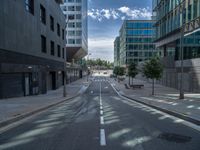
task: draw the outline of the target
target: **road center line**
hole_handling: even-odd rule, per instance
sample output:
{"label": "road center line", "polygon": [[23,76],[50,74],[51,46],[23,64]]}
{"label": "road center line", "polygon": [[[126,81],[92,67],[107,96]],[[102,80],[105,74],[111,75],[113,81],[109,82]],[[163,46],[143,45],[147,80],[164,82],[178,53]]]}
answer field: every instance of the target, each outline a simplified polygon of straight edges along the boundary
{"label": "road center line", "polygon": [[103,126],[104,124],[104,117],[102,115],[100,118],[100,122]]}
{"label": "road center line", "polygon": [[100,115],[103,115],[103,110],[100,110]]}
{"label": "road center line", "polygon": [[104,129],[100,129],[100,144],[101,146],[105,146],[106,144],[105,134],[105,130]]}

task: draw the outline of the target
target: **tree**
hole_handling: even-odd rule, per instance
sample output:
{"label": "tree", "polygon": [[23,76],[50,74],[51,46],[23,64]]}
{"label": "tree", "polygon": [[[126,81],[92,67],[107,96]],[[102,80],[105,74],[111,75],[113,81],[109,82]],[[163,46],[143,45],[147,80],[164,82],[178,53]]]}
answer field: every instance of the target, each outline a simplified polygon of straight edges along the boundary
{"label": "tree", "polygon": [[125,68],[123,67],[118,66],[114,67],[113,73],[117,76],[123,76],[125,73]]}
{"label": "tree", "polygon": [[157,57],[153,57],[155,58],[151,58],[149,61],[145,62],[145,63],[142,70],[144,76],[149,79],[152,79],[152,95],[154,95],[154,83],[155,79],[157,80],[161,78],[163,71],[163,67],[161,63],[159,58]]}
{"label": "tree", "polygon": [[129,86],[130,84],[130,76],[132,80],[132,86],[133,84],[133,78],[135,78],[135,77],[138,73],[137,65],[135,63],[131,62],[128,67],[128,71],[129,81]]}

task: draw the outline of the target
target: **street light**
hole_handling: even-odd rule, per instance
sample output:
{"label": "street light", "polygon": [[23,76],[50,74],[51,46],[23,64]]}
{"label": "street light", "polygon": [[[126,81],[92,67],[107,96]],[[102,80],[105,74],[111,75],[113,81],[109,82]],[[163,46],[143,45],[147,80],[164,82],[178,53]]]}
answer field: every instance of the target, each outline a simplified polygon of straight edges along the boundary
{"label": "street light", "polygon": [[87,81],[88,83],[88,78],[89,74],[88,67],[89,55],[90,57],[91,53],[88,53],[87,58],[87,62],[86,60],[87,64],[86,62],[87,68]]}
{"label": "street light", "polygon": [[[64,58],[64,63],[63,68],[64,66],[63,70],[64,68],[64,81],[63,85],[64,83],[63,88],[63,97],[66,97],[67,93],[66,95],[66,73],[67,75],[66,71],[67,73],[66,68],[66,61]],[[69,21],[70,20],[74,20],[74,16],[70,15],[70,17],[69,15],[66,23],[66,27],[68,25]],[[63,53],[63,55],[64,55],[64,54]],[[65,57],[66,57],[66,56],[65,55]]]}
{"label": "street light", "polygon": [[181,0],[179,0],[179,3],[181,8],[180,12],[179,10],[180,14],[182,13],[182,17],[181,24],[182,25],[181,32],[180,44],[181,58],[181,73],[180,86],[180,90],[179,99],[184,99],[184,95],[183,84],[182,85],[183,79],[183,42],[184,32],[185,24],[183,22],[183,14],[184,6],[185,5],[181,6]]}

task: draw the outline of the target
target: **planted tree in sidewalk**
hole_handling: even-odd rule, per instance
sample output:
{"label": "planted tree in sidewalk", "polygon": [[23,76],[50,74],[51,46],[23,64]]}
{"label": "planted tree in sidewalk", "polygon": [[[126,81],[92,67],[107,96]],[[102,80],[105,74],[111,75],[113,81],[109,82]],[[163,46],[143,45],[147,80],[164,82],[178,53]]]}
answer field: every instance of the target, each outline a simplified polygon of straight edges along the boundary
{"label": "planted tree in sidewalk", "polygon": [[137,65],[133,62],[131,62],[128,67],[128,71],[129,81],[129,86],[130,84],[130,76],[132,80],[132,86],[133,84],[133,78],[135,78],[135,77],[138,73]]}
{"label": "planted tree in sidewalk", "polygon": [[148,61],[145,62],[142,70],[144,76],[149,79],[152,79],[152,95],[154,95],[154,85],[155,79],[158,80],[161,78],[163,71],[163,65],[161,63],[159,58],[158,57],[154,57],[152,58]]}
{"label": "planted tree in sidewalk", "polygon": [[117,77],[118,78],[120,77],[118,76],[123,76],[125,73],[125,68],[124,67],[116,66],[113,71],[113,72]]}

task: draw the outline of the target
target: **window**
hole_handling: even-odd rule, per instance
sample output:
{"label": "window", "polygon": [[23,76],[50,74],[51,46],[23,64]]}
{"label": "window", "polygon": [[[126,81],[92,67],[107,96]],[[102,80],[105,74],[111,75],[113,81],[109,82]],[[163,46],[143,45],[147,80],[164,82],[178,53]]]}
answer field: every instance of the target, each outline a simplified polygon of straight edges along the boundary
{"label": "window", "polygon": [[68,6],[68,11],[75,11],[75,7],[73,6]]}
{"label": "window", "polygon": [[65,55],[64,48],[62,48],[62,57],[64,58]]}
{"label": "window", "polygon": [[68,44],[75,44],[75,39],[68,39]]}
{"label": "window", "polygon": [[76,6],[76,11],[81,11],[81,6]]}
{"label": "window", "polygon": [[81,14],[77,14],[76,17],[76,19],[81,19],[82,18]]}
{"label": "window", "polygon": [[70,14],[68,16],[68,20],[74,20],[75,16],[76,15]]}
{"label": "window", "polygon": [[57,35],[60,36],[60,26],[57,22]]}
{"label": "window", "polygon": [[29,12],[34,15],[34,0],[25,0],[25,9]]}
{"label": "window", "polygon": [[51,15],[50,17],[50,27],[53,32],[54,30],[54,19]]}
{"label": "window", "polygon": [[57,56],[60,57],[61,57],[61,52],[60,45],[57,45]]}
{"label": "window", "polygon": [[76,44],[81,44],[81,39],[76,39]]}
{"label": "window", "polygon": [[51,50],[51,55],[55,56],[53,55],[55,55],[54,46],[54,42],[52,40],[50,44]]}
{"label": "window", "polygon": [[75,23],[73,22],[69,22],[68,25],[69,28],[74,28],[75,27]]}
{"label": "window", "polygon": [[45,53],[47,52],[46,47],[46,37],[42,35],[41,36],[41,50],[44,54]]}
{"label": "window", "polygon": [[40,6],[40,19],[42,23],[46,24],[46,12],[45,8],[41,5]]}
{"label": "window", "polygon": [[62,29],[62,30],[62,38],[64,41],[65,33],[64,29]]}
{"label": "window", "polygon": [[68,36],[75,36],[75,31],[68,31]]}
{"label": "window", "polygon": [[81,28],[82,26],[81,22],[77,22],[76,25],[77,28]]}

